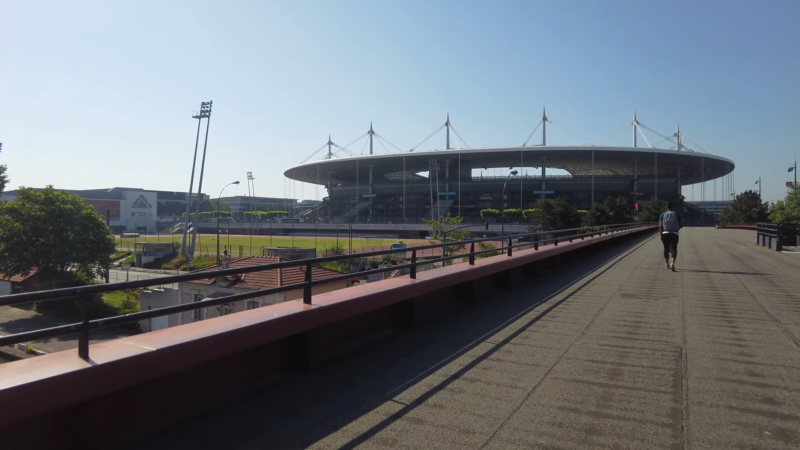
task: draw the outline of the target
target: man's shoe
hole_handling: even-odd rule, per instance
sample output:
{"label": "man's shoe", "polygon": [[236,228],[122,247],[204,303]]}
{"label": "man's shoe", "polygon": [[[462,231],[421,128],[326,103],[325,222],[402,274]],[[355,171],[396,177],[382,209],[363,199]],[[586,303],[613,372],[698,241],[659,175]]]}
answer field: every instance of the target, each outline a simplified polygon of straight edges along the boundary
{"label": "man's shoe", "polygon": [[665,268],[670,269],[672,268],[670,266],[667,262],[665,265]]}
{"label": "man's shoe", "polygon": [[670,268],[674,273],[676,270],[676,268],[674,262],[670,267]]}

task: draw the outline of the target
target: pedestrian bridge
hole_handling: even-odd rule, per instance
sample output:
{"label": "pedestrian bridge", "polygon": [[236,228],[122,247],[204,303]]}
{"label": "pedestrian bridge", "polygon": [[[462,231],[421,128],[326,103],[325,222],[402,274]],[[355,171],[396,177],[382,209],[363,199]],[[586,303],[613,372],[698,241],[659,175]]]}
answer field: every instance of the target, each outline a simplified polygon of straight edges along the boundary
{"label": "pedestrian bridge", "polygon": [[[478,261],[470,285],[450,283],[446,296],[418,293],[417,304],[436,303],[435,314],[420,314],[420,309],[386,308],[345,320],[346,329],[362,328],[359,338],[312,315],[304,325],[327,332],[279,347],[252,349],[170,373],[165,367],[197,352],[190,342],[175,342],[169,359],[149,359],[132,374],[125,357],[110,358],[104,351],[122,343],[93,344],[89,367],[67,371],[63,365],[85,363],[70,351],[0,366],[0,400],[26,411],[29,419],[5,428],[2,435],[20,448],[55,446],[47,436],[63,436],[62,446],[140,449],[449,448],[457,449],[600,448],[797,448],[800,444],[800,254],[775,252],[757,245],[754,231],[689,228],[682,230],[676,273],[664,268],[661,244],[652,228],[590,245],[562,243],[549,259],[532,258],[529,265],[491,272],[479,266],[510,262],[505,255]],[[21,391],[35,404],[33,384],[58,398],[58,386],[88,391],[114,384],[87,374],[105,366],[107,376],[147,379],[141,373],[158,373],[150,381],[54,411],[26,409]],[[325,358],[301,358],[281,372],[266,369],[259,361],[286,361],[310,347]],[[199,341],[211,335],[214,321],[235,320],[234,315],[184,326]],[[363,286],[368,290],[386,282],[384,293],[369,292],[369,301],[389,301],[401,281],[392,280]],[[463,264],[420,274],[435,277],[456,277]],[[132,344],[158,343],[158,333],[178,339],[169,329],[145,335]],[[362,322],[394,324],[376,332]],[[511,259],[527,257],[529,250],[515,253]],[[250,333],[268,333],[267,328],[250,328]],[[129,355],[141,352],[134,344]]]}

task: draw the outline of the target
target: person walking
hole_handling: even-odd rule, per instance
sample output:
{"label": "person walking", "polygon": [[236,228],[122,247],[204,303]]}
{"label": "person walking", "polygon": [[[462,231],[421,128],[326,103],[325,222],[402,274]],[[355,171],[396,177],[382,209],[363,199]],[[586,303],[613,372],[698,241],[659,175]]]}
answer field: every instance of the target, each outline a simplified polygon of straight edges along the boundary
{"label": "person walking", "polygon": [[[672,202],[667,202],[667,210],[660,215],[659,220],[659,230],[664,250],[665,267],[674,271],[676,270],[675,266],[675,262],[677,255],[677,248],[679,240],[679,229],[682,228],[682,218],[678,213],[674,211]],[[671,254],[672,259],[671,264],[669,259]]]}

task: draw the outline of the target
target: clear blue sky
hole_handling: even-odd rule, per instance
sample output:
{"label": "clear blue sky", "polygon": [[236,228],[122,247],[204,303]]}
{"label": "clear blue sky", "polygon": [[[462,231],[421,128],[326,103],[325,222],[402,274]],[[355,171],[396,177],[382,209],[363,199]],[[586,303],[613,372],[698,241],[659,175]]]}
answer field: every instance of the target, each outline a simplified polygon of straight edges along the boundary
{"label": "clear blue sky", "polygon": [[[668,135],[680,124],[682,132],[705,147],[736,162],[736,192],[752,188],[761,173],[765,200],[784,196],[788,168],[800,152],[800,1],[743,1],[409,1],[190,1],[3,2],[0,47],[0,142],[5,143],[0,162],[8,166],[12,189],[22,186],[82,189],[121,186],[184,191],[188,188],[196,123],[190,116],[202,100],[213,99],[214,107],[203,191],[214,197],[227,182],[241,179],[242,185],[228,187],[225,195],[246,194],[245,172],[254,171],[257,195],[283,196],[287,191],[283,171],[323,145],[329,132],[342,145],[361,135],[373,120],[376,131],[402,148],[410,148],[436,129],[449,111],[455,127],[471,147],[518,145],[530,134],[545,104],[551,121],[584,141],[599,145],[622,129],[636,109],[640,121]],[[569,136],[552,127],[549,144],[577,144]],[[317,193],[313,186],[295,184],[293,196],[311,198]],[[443,134],[427,143],[427,148],[443,148]],[[627,133],[613,144],[628,145]]]}

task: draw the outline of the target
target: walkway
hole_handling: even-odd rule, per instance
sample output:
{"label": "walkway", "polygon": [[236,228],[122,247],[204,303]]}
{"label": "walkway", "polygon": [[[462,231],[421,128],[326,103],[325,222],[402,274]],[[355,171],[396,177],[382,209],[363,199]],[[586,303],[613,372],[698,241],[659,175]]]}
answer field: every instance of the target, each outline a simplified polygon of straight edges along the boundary
{"label": "walkway", "polygon": [[471,449],[588,448],[672,449],[793,448],[800,446],[800,255],[774,252],[756,246],[753,231],[701,229],[683,230],[677,274],[663,268],[660,242],[652,239],[602,250],[592,257],[507,288],[478,293],[493,300],[465,306],[458,313],[389,338],[316,371],[232,400],[225,406],[136,441],[126,441],[128,448],[281,448]]}

